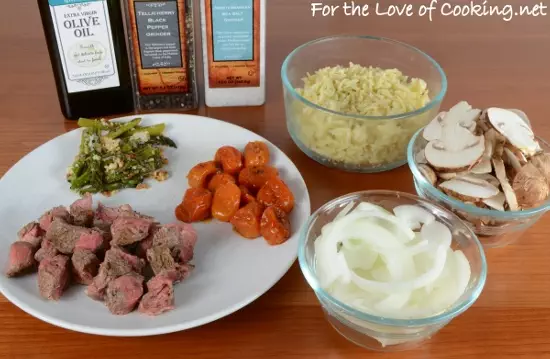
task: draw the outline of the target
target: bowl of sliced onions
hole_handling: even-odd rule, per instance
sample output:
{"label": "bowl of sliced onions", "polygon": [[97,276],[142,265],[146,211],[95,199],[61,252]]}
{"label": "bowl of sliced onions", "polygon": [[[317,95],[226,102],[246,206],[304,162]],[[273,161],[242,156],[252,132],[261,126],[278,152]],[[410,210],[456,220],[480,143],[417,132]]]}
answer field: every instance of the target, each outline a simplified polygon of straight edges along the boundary
{"label": "bowl of sliced onions", "polygon": [[299,247],[299,263],[306,280],[315,292],[329,322],[339,333],[354,343],[369,349],[385,351],[405,350],[416,346],[432,336],[454,318],[467,310],[480,296],[486,280],[487,266],[483,248],[473,231],[456,215],[415,195],[392,191],[365,191],[346,195],[330,201],[315,212],[303,230]]}

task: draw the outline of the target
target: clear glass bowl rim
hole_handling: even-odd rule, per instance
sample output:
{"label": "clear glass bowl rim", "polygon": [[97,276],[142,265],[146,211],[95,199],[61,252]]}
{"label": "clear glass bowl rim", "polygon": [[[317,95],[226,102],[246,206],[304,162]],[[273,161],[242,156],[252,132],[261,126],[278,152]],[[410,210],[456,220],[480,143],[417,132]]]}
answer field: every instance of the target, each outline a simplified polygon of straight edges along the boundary
{"label": "clear glass bowl rim", "polygon": [[[402,119],[418,115],[428,111],[434,107],[442,101],[447,91],[447,80],[446,75],[441,66],[428,54],[413,46],[399,41],[388,38],[364,35],[365,36],[355,35],[339,35],[335,36],[329,36],[316,39],[308,42],[294,49],[285,59],[281,68],[281,76],[284,87],[290,92],[292,96],[308,106],[321,111],[348,118],[368,120],[383,120]],[[357,115],[331,110],[318,105],[306,99],[297,93],[295,89],[291,84],[287,74],[289,64],[293,57],[306,47],[322,42],[329,41],[338,40],[341,39],[356,39],[381,41],[398,46],[405,47],[418,53],[430,62],[437,70],[441,77],[441,89],[437,95],[431,99],[429,103],[417,110],[400,114],[387,116],[373,116]]]}
{"label": "clear glass bowl rim", "polygon": [[[424,129],[424,127],[416,132],[411,139],[407,148],[407,161],[410,169],[413,174],[415,180],[420,183],[422,189],[426,189],[435,199],[451,205],[453,209],[460,210],[478,216],[486,216],[498,219],[506,220],[523,219],[547,212],[550,208],[550,198],[540,206],[530,209],[519,211],[501,211],[490,209],[486,209],[466,204],[445,194],[437,189],[424,178],[417,166],[414,158],[415,154],[413,153],[415,143],[418,137]],[[550,146],[545,140],[537,136],[534,137],[546,148]]]}
{"label": "clear glass bowl rim", "polygon": [[[369,190],[350,193],[334,199],[326,203],[313,213],[301,231],[299,241],[298,258],[300,267],[308,283],[317,295],[323,299],[331,303],[339,309],[357,319],[371,323],[395,327],[413,327],[435,325],[445,323],[464,312],[477,300],[485,285],[487,274],[487,263],[483,247],[476,235],[458,216],[446,209],[440,206],[418,196],[403,192],[387,190]],[[382,317],[369,314],[360,311],[338,300],[325,291],[321,286],[312,270],[306,260],[305,255],[307,236],[312,223],[317,217],[329,207],[333,207],[338,204],[347,202],[352,199],[361,195],[391,195],[397,197],[403,197],[424,203],[437,208],[453,217],[459,222],[463,224],[464,230],[469,233],[480,255],[481,269],[477,283],[466,300],[457,303],[446,311],[438,315],[424,318],[414,319],[398,319]]]}

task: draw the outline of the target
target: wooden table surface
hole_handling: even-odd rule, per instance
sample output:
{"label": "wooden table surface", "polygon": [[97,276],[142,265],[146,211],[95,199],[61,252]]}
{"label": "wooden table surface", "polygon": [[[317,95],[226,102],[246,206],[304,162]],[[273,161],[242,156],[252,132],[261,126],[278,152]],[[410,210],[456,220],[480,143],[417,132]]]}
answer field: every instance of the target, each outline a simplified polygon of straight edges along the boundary
{"label": "wooden table surface", "polygon": [[[149,358],[228,358],[248,359],[264,357],[293,358],[480,358],[489,359],[550,357],[550,226],[547,216],[527,232],[518,244],[488,251],[489,274],[486,287],[476,304],[419,349],[404,353],[370,353],[348,342],[337,334],[327,323],[313,293],[303,278],[297,263],[281,281],[255,302],[236,313],[214,323],[180,333],[146,338],[111,338],[74,333],[42,322],[26,314],[4,299],[0,298],[0,358]],[[310,160],[296,148],[286,131],[279,71],[284,57],[297,46],[316,37],[342,33],[381,35],[410,43],[429,53],[442,65],[448,76],[449,88],[443,108],[465,99],[477,107],[500,106],[523,109],[531,118],[537,133],[550,139],[549,103],[550,92],[550,17],[519,17],[507,22],[497,17],[435,17],[431,23],[427,18],[370,16],[366,18],[346,18],[342,16],[311,18],[308,0],[268,0],[267,53],[268,63],[268,99],[265,106],[256,108],[201,108],[198,113],[238,124],[264,136],[288,154],[302,172],[310,192],[313,210],[332,198],[353,191],[369,189],[389,189],[413,192],[411,174],[406,166],[387,173],[370,175],[350,174],[328,169]],[[4,173],[24,155],[46,141],[74,127],[74,123],[65,123],[58,107],[54,83],[35,0],[9,1],[5,0],[0,15],[0,174]]]}

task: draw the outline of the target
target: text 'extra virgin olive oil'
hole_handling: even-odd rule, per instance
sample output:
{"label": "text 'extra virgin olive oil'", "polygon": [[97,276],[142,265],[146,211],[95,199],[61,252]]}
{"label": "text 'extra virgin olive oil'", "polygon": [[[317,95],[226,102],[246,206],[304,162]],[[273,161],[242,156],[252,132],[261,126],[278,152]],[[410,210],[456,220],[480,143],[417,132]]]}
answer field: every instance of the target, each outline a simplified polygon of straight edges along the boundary
{"label": "text 'extra virgin olive oil'", "polygon": [[133,96],[121,7],[118,0],[38,0],[44,30],[56,83],[59,100],[63,114],[68,119],[77,119],[81,117],[99,117],[130,112],[134,109]]}

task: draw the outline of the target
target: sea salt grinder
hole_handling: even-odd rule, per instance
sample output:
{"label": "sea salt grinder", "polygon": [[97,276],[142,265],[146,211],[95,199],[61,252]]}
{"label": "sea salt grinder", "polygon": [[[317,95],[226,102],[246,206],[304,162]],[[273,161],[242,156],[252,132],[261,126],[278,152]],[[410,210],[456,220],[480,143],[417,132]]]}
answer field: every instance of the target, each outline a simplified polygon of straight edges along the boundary
{"label": "sea salt grinder", "polygon": [[201,18],[205,90],[205,102],[208,107],[248,106],[259,106],[265,104],[265,36],[266,14],[266,0],[201,0]]}

